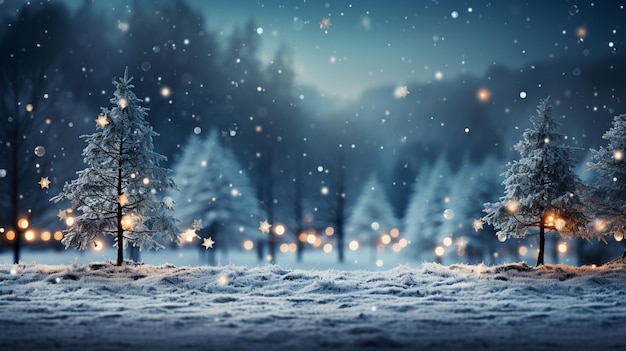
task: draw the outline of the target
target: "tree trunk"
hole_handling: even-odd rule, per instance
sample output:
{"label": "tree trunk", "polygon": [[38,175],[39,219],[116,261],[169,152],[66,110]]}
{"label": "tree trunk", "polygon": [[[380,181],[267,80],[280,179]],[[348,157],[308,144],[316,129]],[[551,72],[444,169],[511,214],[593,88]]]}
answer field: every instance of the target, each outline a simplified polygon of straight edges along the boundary
{"label": "tree trunk", "polygon": [[119,200],[121,195],[123,194],[122,189],[122,162],[123,146],[123,142],[124,141],[120,140],[119,153],[118,167],[117,184],[117,213],[116,217],[117,223],[117,266],[121,266],[123,262],[123,236],[124,230],[122,226],[122,206]]}
{"label": "tree trunk", "polygon": [[540,235],[539,250],[537,262],[537,266],[543,265],[544,263],[544,258],[545,238],[545,229],[543,219],[542,217],[541,220],[539,235]]}
{"label": "tree trunk", "polygon": [[13,160],[11,180],[12,185],[10,190],[11,192],[11,198],[10,202],[11,212],[15,234],[13,245],[14,263],[18,264],[20,259],[20,255],[22,232],[22,228],[19,227],[19,212],[18,182],[19,174],[18,176],[17,158],[17,148],[14,144]]}
{"label": "tree trunk", "polygon": [[339,175],[337,196],[336,223],[335,222],[336,230],[336,241],[338,256],[338,262],[342,264],[345,260],[345,238],[344,233],[345,203],[345,158],[343,150],[340,155],[339,170]]}
{"label": "tree trunk", "polygon": [[16,124],[13,130],[11,137],[12,152],[11,159],[11,189],[8,191],[11,191],[10,201],[11,215],[13,222],[15,234],[13,245],[14,263],[18,265],[20,258],[22,232],[22,228],[19,227],[19,198],[18,194],[19,180],[19,163],[18,165],[19,145],[18,140],[19,118],[15,122]]}

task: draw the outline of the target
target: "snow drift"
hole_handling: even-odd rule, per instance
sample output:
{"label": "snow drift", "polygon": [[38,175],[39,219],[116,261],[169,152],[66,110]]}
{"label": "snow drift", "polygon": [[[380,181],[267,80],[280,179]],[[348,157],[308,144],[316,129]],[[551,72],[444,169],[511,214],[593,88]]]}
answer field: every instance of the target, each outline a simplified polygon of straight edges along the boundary
{"label": "snow drift", "polygon": [[621,350],[626,329],[626,264],[616,261],[605,266],[575,268],[563,265],[548,265],[534,269],[523,263],[496,266],[423,264],[420,268],[401,266],[385,271],[288,270],[272,265],[249,268],[239,266],[185,267],[128,264],[120,267],[107,262],[82,265],[0,265],[0,350],[362,350],[472,350],[476,349],[503,350]]}

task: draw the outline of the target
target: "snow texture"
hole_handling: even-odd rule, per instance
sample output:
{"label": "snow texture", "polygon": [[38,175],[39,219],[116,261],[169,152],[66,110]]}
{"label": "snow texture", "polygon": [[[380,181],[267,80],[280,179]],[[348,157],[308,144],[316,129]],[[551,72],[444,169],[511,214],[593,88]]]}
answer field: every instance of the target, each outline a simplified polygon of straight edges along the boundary
{"label": "snow texture", "polygon": [[623,350],[623,336],[626,329],[626,265],[620,260],[601,267],[553,265],[534,268],[522,263],[495,266],[423,264],[420,268],[403,265],[386,271],[289,270],[273,265],[256,267],[226,266],[179,267],[167,264],[158,266],[128,264],[118,267],[109,262],[81,265],[1,264],[0,273],[0,350],[388,350]]}

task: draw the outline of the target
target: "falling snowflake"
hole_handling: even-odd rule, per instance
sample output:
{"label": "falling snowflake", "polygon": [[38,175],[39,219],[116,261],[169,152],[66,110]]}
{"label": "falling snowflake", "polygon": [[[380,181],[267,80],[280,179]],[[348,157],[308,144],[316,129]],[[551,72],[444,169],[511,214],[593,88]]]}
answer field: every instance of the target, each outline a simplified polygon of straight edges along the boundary
{"label": "falling snowflake", "polygon": [[259,222],[259,228],[258,228],[261,232],[262,233],[269,233],[271,227],[271,223],[270,225],[266,219],[265,221],[263,221]]}
{"label": "falling snowflake", "polygon": [[210,236],[209,238],[207,238],[203,239],[203,243],[202,246],[205,246],[206,249],[213,248],[213,244],[215,244],[215,240],[214,242]]}
{"label": "falling snowflake", "polygon": [[107,125],[109,124],[109,122],[106,115],[100,114],[96,120],[96,122],[97,126],[102,129]]}
{"label": "falling snowflake", "polygon": [[401,86],[397,88],[396,89],[394,92],[394,96],[397,98],[404,98],[410,93],[407,87],[408,86]]}
{"label": "falling snowflake", "polygon": [[163,199],[163,203],[169,210],[173,210],[175,207],[175,202],[172,197],[168,196],[165,196]]}
{"label": "falling snowflake", "polygon": [[319,23],[320,29],[328,29],[332,24],[330,18],[322,18],[322,19]]}
{"label": "falling snowflake", "polygon": [[483,223],[482,219],[475,219],[472,224],[472,228],[476,231],[484,229],[483,228]]}
{"label": "falling snowflake", "polygon": [[193,223],[191,227],[194,231],[202,229],[203,225],[202,224],[202,219],[196,219],[192,221],[194,222]]}
{"label": "falling snowflake", "polygon": [[40,185],[41,189],[45,189],[44,188],[48,189],[51,182],[48,178],[49,177],[41,177],[40,181],[37,183]]}

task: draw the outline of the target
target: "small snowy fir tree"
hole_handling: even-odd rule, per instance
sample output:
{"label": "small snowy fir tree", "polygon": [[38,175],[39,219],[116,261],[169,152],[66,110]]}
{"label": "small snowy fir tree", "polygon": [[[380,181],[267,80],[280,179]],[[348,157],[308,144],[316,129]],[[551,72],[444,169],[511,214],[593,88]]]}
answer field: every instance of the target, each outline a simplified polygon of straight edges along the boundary
{"label": "small snowy fir tree", "polygon": [[483,220],[494,227],[499,240],[504,241],[507,237],[520,238],[530,235],[532,231],[538,229],[540,238],[537,266],[544,264],[545,232],[554,231],[565,237],[581,237],[588,238],[592,233],[586,230],[587,222],[582,201],[579,194],[584,186],[573,170],[575,162],[572,156],[573,149],[560,143],[565,137],[556,131],[559,125],[551,116],[551,106],[547,98],[539,102],[536,116],[531,117],[532,127],[523,132],[523,138],[514,147],[520,154],[520,159],[507,164],[507,170],[502,174],[505,178],[502,183],[505,188],[505,195],[497,203],[485,203]]}
{"label": "small snowy fir tree", "polygon": [[366,183],[361,194],[358,198],[350,216],[347,222],[347,234],[350,239],[356,239],[362,245],[370,248],[372,254],[376,253],[377,246],[381,243],[380,238],[384,233],[389,233],[392,229],[397,228],[397,219],[380,183],[374,175]]}
{"label": "small snowy fir tree", "polygon": [[445,155],[441,154],[433,164],[422,166],[415,180],[405,215],[405,235],[412,240],[408,252],[415,260],[430,261],[437,258],[434,251],[437,246],[441,244],[441,233],[446,234],[442,229],[445,220],[444,213],[446,206],[445,200],[449,193],[450,181],[452,177],[449,163]]}
{"label": "small snowy fir tree", "polygon": [[173,201],[168,197],[158,198],[159,194],[176,187],[175,182],[168,177],[168,170],[158,165],[167,158],[153,151],[153,136],[158,135],[145,120],[147,109],[139,105],[140,101],[132,91],[133,87],[126,68],[123,77],[113,83],[116,89],[113,97],[110,101],[116,106],[111,109],[101,107],[101,113],[96,121],[98,132],[81,137],[88,142],[82,153],[88,168],[77,172],[78,178],[65,184],[61,193],[50,200],[57,202],[67,199],[71,201],[72,213],[66,210],[58,212],[61,219],[74,214],[73,224],[66,229],[62,242],[67,247],[85,249],[94,243],[97,236],[101,234],[114,235],[117,248],[117,266],[123,263],[123,249],[126,244],[131,244],[140,248],[157,249],[162,247],[158,239],[174,241],[179,233],[176,219],[166,211],[173,209]]}
{"label": "small snowy fir tree", "polygon": [[174,168],[173,178],[182,190],[171,195],[179,206],[175,212],[178,217],[186,223],[201,219],[204,226],[207,230],[207,235],[215,239],[218,248],[225,250],[229,246],[237,246],[244,235],[257,235],[259,230],[249,224],[258,223],[260,216],[260,208],[247,174],[243,171],[231,150],[221,145],[218,132],[213,129],[205,140],[195,135],[190,138]]}
{"label": "small snowy fir tree", "polygon": [[601,233],[614,233],[616,237],[623,237],[626,230],[626,162],[625,158],[626,148],[626,114],[614,117],[613,126],[603,135],[603,139],[608,140],[608,145],[597,150],[592,150],[593,158],[588,164],[589,168],[595,170],[598,177],[587,198],[590,208],[594,209],[594,214],[597,218],[592,228]]}

